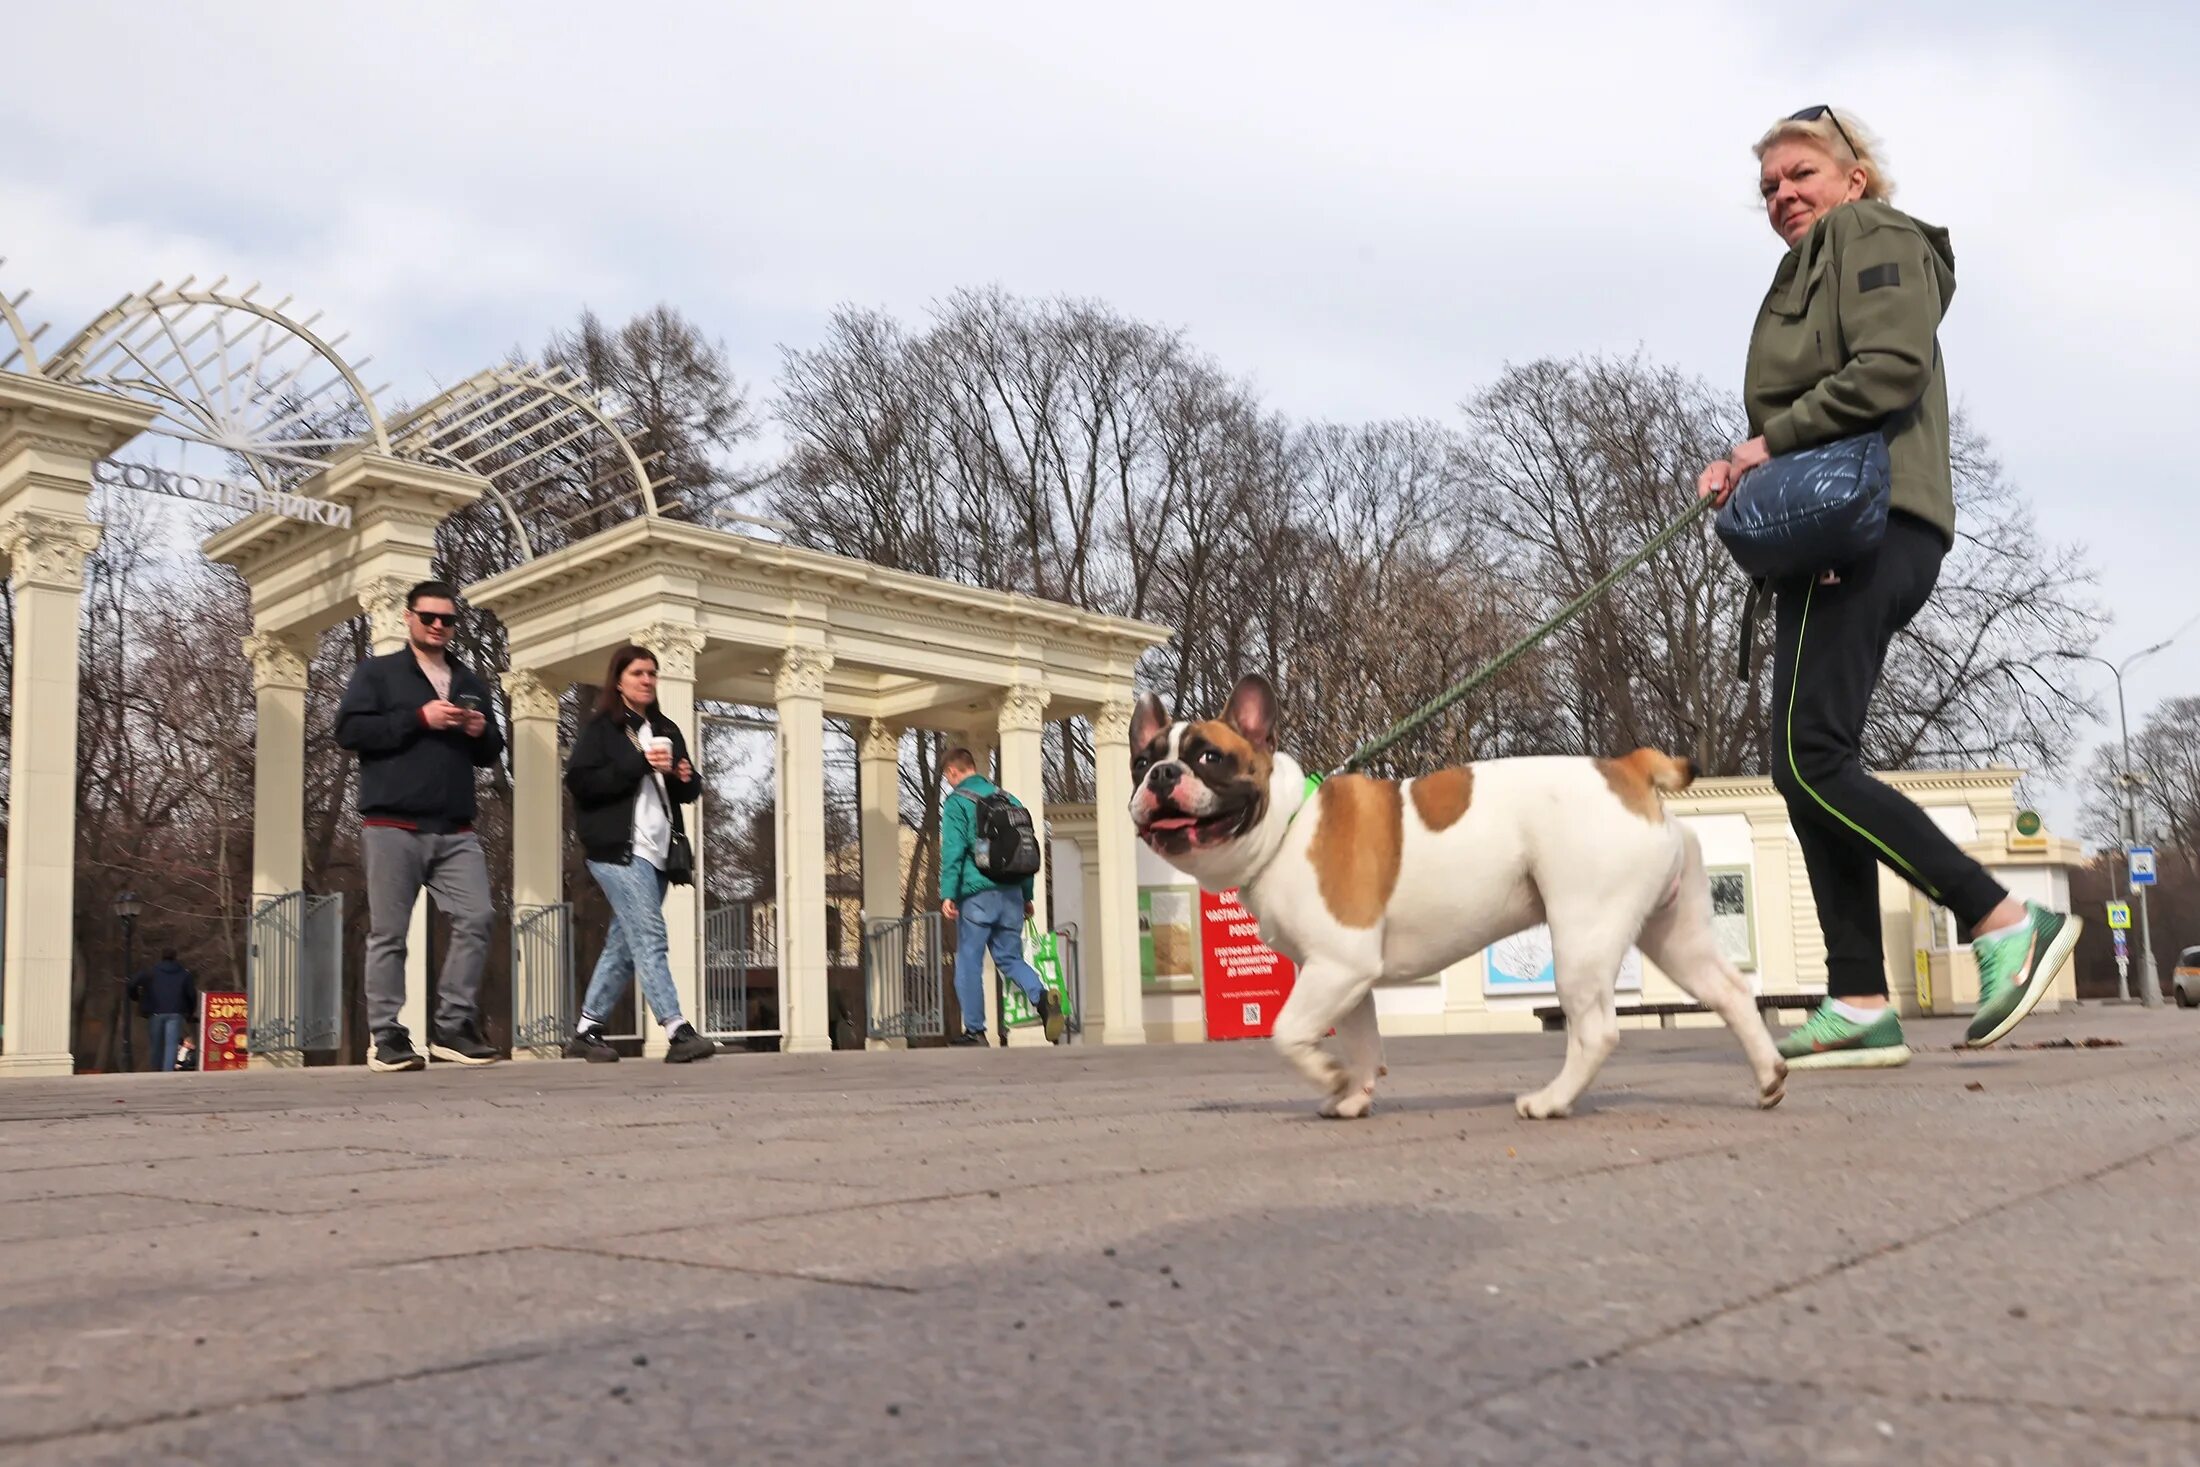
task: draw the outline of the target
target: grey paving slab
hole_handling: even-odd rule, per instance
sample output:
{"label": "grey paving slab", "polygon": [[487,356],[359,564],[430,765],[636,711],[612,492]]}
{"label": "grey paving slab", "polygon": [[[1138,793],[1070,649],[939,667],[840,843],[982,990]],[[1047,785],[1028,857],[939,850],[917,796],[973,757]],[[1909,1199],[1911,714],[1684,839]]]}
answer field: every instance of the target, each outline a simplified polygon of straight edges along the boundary
{"label": "grey paving slab", "polygon": [[[2116,1047],[1953,1054],[1954,1025],[1919,1025],[1917,1064],[1881,1077],[1800,1076],[1780,1110],[1757,1113],[1732,1044],[1721,1032],[1631,1033],[1576,1120],[1536,1126],[1513,1118],[1509,1098],[1556,1067],[1558,1036],[1396,1042],[1378,1116],[1327,1124],[1262,1046],[725,1058],[703,1067],[539,1065],[394,1077],[332,1072],[14,1082],[0,1087],[0,1453],[21,1462],[464,1460],[1055,1463],[2200,1461],[2176,1358],[2200,1317],[2178,1261],[2200,1148],[2200,1025],[2193,1016],[2093,1010],[2033,1020],[2022,1037],[2118,1040]],[[1997,1293],[1966,1272],[1982,1247],[2026,1255]]]}

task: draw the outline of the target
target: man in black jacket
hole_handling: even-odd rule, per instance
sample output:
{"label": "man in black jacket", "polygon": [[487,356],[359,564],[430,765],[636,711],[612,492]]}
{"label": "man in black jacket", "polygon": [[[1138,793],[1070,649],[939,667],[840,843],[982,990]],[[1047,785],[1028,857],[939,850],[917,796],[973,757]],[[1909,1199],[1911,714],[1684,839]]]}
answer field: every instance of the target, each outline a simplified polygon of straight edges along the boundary
{"label": "man in black jacket", "polygon": [[336,714],[336,742],[360,757],[359,805],[370,914],[364,987],[373,1042],[367,1063],[378,1072],[417,1070],[426,1065],[399,1019],[405,996],[408,927],[420,890],[425,885],[453,928],[438,986],[439,1001],[428,1049],[436,1059],[480,1066],[500,1057],[482,1035],[477,1000],[493,914],[486,862],[474,829],[476,768],[493,766],[504,748],[485,683],[447,652],[458,616],[456,589],[438,580],[415,585],[406,598],[407,647],[362,661],[354,672]]}
{"label": "man in black jacket", "polygon": [[147,1018],[149,1042],[157,1070],[167,1072],[175,1070],[184,1026],[197,1011],[198,997],[193,976],[178,960],[176,949],[163,950],[159,963],[132,978],[127,988],[128,996],[136,1002],[141,1015]]}

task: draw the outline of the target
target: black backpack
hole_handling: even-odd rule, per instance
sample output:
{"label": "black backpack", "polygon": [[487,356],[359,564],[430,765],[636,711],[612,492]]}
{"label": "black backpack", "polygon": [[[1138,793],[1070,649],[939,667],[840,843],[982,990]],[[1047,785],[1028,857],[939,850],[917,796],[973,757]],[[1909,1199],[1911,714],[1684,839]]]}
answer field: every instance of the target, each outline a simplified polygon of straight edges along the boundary
{"label": "black backpack", "polygon": [[1039,841],[1029,812],[1004,792],[997,790],[982,797],[964,794],[976,807],[972,862],[989,879],[1001,884],[1037,875],[1042,863]]}

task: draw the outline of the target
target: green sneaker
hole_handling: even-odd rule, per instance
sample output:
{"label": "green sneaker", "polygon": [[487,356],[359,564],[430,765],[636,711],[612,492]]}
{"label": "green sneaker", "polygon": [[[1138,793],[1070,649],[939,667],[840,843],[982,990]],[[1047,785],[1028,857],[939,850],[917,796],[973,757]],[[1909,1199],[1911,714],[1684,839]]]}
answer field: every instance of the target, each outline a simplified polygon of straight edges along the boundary
{"label": "green sneaker", "polygon": [[1903,1037],[1899,1015],[1891,1005],[1870,1024],[1859,1024],[1834,1010],[1829,998],[1804,1023],[1779,1041],[1776,1048],[1791,1070],[1823,1068],[1885,1068],[1908,1064],[1912,1054]]}
{"label": "green sneaker", "polygon": [[2023,928],[2002,937],[1972,942],[1979,975],[1979,1000],[1965,1040],[1968,1047],[1983,1048],[1996,1042],[2030,1014],[2051,985],[2054,977],[2074,950],[2083,925],[2082,919],[2057,913],[2027,901],[2028,922]]}

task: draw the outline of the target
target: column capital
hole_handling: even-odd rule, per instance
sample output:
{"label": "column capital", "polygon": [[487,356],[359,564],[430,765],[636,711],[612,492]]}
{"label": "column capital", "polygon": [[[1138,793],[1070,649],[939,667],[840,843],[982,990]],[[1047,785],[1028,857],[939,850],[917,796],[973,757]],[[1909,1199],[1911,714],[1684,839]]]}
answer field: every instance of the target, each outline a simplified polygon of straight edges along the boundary
{"label": "column capital", "polygon": [[500,680],[510,706],[513,720],[554,720],[558,717],[559,695],[537,673],[523,668],[505,672]]}
{"label": "column capital", "polygon": [[242,650],[251,664],[255,691],[302,690],[308,686],[308,669],[311,648],[300,638],[285,633],[255,632],[241,639]]}
{"label": "column capital", "polygon": [[75,592],[82,589],[84,563],[98,545],[101,533],[99,526],[80,519],[26,509],[0,524],[0,545],[10,558],[10,582],[17,587],[30,586]]}
{"label": "column capital", "polygon": [[637,626],[628,633],[629,641],[652,651],[658,662],[661,676],[682,680],[692,680],[695,675],[697,657],[707,643],[707,635],[702,628],[689,624],[660,621]]}
{"label": "column capital", "polygon": [[798,645],[786,649],[780,656],[774,685],[775,699],[782,701],[799,698],[823,699],[826,675],[836,662],[833,653],[821,647]]}
{"label": "column capital", "polygon": [[369,621],[370,639],[376,643],[405,640],[404,614],[410,584],[401,577],[385,576],[362,581],[356,589],[356,598]]}
{"label": "column capital", "polygon": [[1109,699],[1101,705],[1093,722],[1095,746],[1128,748],[1135,704],[1129,699]]}
{"label": "column capital", "polygon": [[1035,732],[1043,729],[1045,710],[1051,700],[1051,693],[1045,688],[1032,684],[1019,683],[1010,687],[1003,696],[998,715],[998,731]]}
{"label": "column capital", "polygon": [[902,729],[897,725],[886,720],[872,719],[863,724],[859,758],[867,762],[898,762]]}

